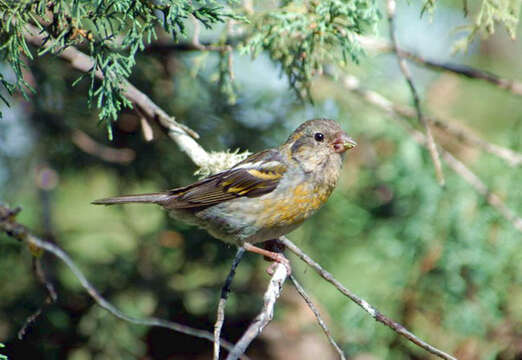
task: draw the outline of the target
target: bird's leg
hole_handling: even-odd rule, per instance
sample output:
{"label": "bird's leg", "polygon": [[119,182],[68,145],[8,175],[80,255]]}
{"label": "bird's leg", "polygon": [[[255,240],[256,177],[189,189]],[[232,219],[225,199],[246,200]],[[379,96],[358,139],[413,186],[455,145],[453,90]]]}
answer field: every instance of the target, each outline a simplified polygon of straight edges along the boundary
{"label": "bird's leg", "polygon": [[[283,251],[284,252],[286,248],[286,246],[278,239],[274,239],[266,241],[263,244],[265,250],[267,250],[271,252],[277,253],[283,256],[284,257]],[[273,274],[278,263],[276,262],[272,262],[272,263],[266,270],[269,275],[273,275]],[[268,261],[272,261],[272,259],[266,256],[264,256],[264,260]],[[288,268],[286,269],[291,271],[291,268],[287,267]],[[286,258],[284,259],[288,261]],[[291,272],[289,272],[290,276]]]}
{"label": "bird's leg", "polygon": [[[262,255],[266,258],[268,258],[278,263],[283,264],[286,268],[289,276],[291,273],[291,268],[289,260],[281,253],[260,248],[249,243],[244,243],[243,246],[245,250]],[[266,271],[272,276],[274,270],[271,265]]]}
{"label": "bird's leg", "polygon": [[[274,239],[263,242],[263,245],[266,250],[277,253],[282,253],[286,250],[286,246],[278,239]],[[270,261],[271,259],[265,257],[265,260]]]}

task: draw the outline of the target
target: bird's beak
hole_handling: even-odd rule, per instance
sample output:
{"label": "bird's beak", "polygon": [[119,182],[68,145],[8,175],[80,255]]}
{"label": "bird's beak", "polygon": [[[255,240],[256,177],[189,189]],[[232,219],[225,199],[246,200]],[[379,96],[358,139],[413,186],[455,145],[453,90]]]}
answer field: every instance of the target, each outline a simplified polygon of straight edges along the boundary
{"label": "bird's beak", "polygon": [[338,153],[342,153],[355,147],[357,144],[353,139],[344,133],[340,133],[336,138],[333,143],[334,151]]}

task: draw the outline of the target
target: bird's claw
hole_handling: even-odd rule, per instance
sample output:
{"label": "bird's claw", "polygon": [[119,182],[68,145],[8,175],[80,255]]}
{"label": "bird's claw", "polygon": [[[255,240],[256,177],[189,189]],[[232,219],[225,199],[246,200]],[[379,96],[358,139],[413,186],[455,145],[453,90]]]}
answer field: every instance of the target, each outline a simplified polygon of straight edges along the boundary
{"label": "bird's claw", "polygon": [[292,272],[291,266],[289,260],[282,254],[277,253],[276,255],[272,257],[273,262],[266,270],[267,273],[271,276],[275,273],[276,267],[280,264],[281,264],[285,267],[287,271],[287,275],[290,276]]}

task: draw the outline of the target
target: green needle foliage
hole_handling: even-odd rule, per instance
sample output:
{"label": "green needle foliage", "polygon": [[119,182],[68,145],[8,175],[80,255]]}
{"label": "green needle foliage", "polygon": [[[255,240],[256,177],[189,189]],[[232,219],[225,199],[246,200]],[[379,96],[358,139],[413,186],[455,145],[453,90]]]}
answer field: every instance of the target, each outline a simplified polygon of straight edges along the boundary
{"label": "green needle foliage", "polygon": [[[466,16],[473,15],[473,23],[458,28],[461,30],[467,32],[467,36],[463,39],[455,43],[455,51],[465,50],[477,36],[481,36],[486,37],[494,34],[497,25],[502,25],[513,40],[516,35],[516,29],[520,15],[520,10],[522,6],[522,0],[483,0],[479,2],[468,0],[462,0],[463,10]],[[438,0],[425,0],[421,14],[428,13],[433,14]]]}
{"label": "green needle foliage", "polygon": [[[91,83],[89,90],[89,100],[94,101],[100,110],[99,119],[106,124],[111,139],[111,122],[116,120],[119,113],[124,107],[132,107],[131,103],[123,96],[121,86],[127,81],[135,64],[136,54],[144,49],[146,44],[157,38],[157,28],[162,28],[176,40],[186,35],[185,21],[191,16],[208,28],[232,18],[238,19],[218,1],[184,1],[166,0],[154,2],[146,0],[107,0],[85,1],[76,0],[60,1],[34,0],[1,0],[0,5],[0,14],[2,21],[0,27],[0,47],[2,58],[14,72],[16,80],[12,83],[7,82],[3,76],[0,83],[11,93],[15,88],[25,94],[30,87],[23,77],[24,56],[33,60],[33,55],[24,37],[29,25],[37,26],[42,33],[46,34],[45,46],[38,51],[38,57],[48,52],[57,54],[70,45],[85,47],[95,64],[89,72]],[[103,74],[103,80],[98,84],[94,79],[97,70]]]}
{"label": "green needle foliage", "polygon": [[502,24],[504,26],[513,40],[515,37],[516,27],[518,23],[520,10],[522,4],[522,0],[484,0],[481,4],[480,8],[476,16],[474,24],[470,26],[470,30],[469,39],[472,40],[477,35],[481,34],[486,35],[490,35],[494,33],[496,24]]}
{"label": "green needle foliage", "polygon": [[309,96],[310,82],[315,74],[322,73],[324,66],[331,63],[345,65],[349,59],[357,63],[363,51],[354,36],[375,27],[381,17],[375,1],[361,0],[347,1],[329,0],[327,1],[285,1],[281,7],[275,10],[262,13],[255,18],[253,35],[249,40],[244,48],[244,52],[256,56],[263,51],[267,51],[270,57],[281,65],[283,71],[287,76],[292,87],[296,90],[305,90]]}

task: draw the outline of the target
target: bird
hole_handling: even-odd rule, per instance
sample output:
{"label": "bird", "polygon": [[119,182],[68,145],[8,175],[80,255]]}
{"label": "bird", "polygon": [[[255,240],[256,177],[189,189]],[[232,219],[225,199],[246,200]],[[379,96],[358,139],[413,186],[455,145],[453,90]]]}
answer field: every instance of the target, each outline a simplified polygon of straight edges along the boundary
{"label": "bird", "polygon": [[354,148],[358,144],[333,120],[321,118],[304,121],[288,138],[281,146],[255,153],[230,168],[209,176],[189,185],[162,192],[111,197],[92,201],[97,205],[108,205],[132,203],[151,203],[159,205],[166,209],[172,217],[204,229],[212,236],[222,241],[242,247],[247,251],[263,255],[267,258],[286,266],[289,273],[291,272],[288,260],[279,252],[268,250],[254,245],[276,239],[294,230],[319,209],[328,200],[340,177],[343,160],[346,151]]}

